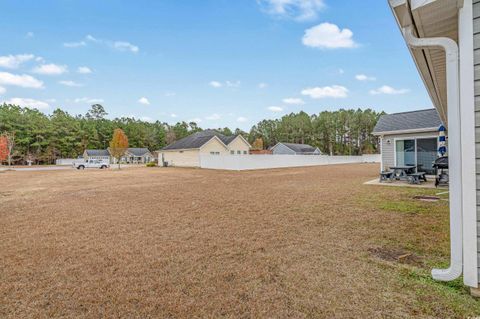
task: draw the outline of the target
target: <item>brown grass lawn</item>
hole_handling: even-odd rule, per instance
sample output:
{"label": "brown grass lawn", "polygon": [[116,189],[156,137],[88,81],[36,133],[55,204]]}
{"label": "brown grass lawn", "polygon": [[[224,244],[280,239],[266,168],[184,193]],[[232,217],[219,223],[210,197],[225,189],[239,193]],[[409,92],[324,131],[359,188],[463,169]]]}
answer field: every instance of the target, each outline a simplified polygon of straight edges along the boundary
{"label": "brown grass lawn", "polygon": [[242,172],[213,171],[196,169],[144,168],[102,171],[0,172],[0,317],[14,318],[81,317],[116,317],[133,318],[160,317],[299,318],[459,317],[480,314],[480,303],[468,295],[460,280],[448,284],[431,281],[429,271],[432,266],[444,266],[448,260],[448,203],[444,201],[433,203],[420,202],[412,199],[415,194],[433,194],[436,190],[397,188],[362,184],[377,175],[378,165],[364,164]]}

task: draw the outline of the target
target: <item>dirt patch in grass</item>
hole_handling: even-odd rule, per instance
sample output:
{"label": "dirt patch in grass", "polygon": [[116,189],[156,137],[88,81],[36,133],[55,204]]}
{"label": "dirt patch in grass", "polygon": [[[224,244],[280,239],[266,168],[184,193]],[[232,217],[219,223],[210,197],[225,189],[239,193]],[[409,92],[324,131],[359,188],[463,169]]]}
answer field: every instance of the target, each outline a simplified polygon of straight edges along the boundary
{"label": "dirt patch in grass", "polygon": [[[181,318],[204,317],[249,318],[255,317],[304,318],[459,317],[480,314],[478,303],[458,287],[451,288],[425,279],[430,267],[448,261],[448,203],[411,202],[413,196],[429,192],[362,184],[378,175],[378,165],[363,164],[242,172],[211,171],[198,169],[144,168],[117,170],[74,170],[39,172],[5,172],[0,179],[0,191],[9,195],[0,197],[0,318],[51,317],[77,318],[120,317],[129,318],[172,317]],[[418,257],[422,264],[384,261],[401,253]],[[387,250],[376,255],[369,251],[373,246]],[[395,203],[387,207],[382,206],[386,201]]]}
{"label": "dirt patch in grass", "polygon": [[421,258],[413,253],[398,249],[381,247],[375,247],[368,250],[372,255],[383,260],[390,262],[409,264],[419,266],[423,265],[422,264]]}

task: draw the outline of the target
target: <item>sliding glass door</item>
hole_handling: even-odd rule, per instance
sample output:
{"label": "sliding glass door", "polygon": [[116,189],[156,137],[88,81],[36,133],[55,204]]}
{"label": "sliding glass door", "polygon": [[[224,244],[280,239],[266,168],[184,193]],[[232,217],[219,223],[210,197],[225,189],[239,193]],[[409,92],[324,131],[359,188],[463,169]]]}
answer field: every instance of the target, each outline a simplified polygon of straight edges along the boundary
{"label": "sliding glass door", "polygon": [[433,174],[434,171],[432,165],[435,160],[436,160],[437,156],[437,138],[429,138],[427,139],[417,139],[417,145],[416,149],[417,153],[417,165],[422,165],[417,168],[421,171],[427,172],[429,174]]}
{"label": "sliding glass door", "polygon": [[397,140],[396,143],[396,166],[402,166],[415,165],[415,141],[416,140],[412,139],[404,140]]}
{"label": "sliding glass door", "polygon": [[418,171],[423,171],[429,174],[433,173],[432,165],[437,157],[437,138],[418,138],[416,139],[412,139],[396,140],[395,145],[395,151],[396,166],[401,166],[418,165]]}

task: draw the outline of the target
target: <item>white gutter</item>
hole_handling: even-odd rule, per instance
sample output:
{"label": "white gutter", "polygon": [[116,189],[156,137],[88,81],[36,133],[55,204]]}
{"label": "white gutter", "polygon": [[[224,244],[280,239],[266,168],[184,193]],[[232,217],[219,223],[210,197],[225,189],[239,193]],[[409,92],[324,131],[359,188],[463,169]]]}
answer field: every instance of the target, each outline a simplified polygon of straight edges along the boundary
{"label": "white gutter", "polygon": [[438,132],[438,128],[440,127],[431,127],[429,128],[413,129],[409,129],[392,131],[372,132],[372,135],[377,136],[384,136],[402,134],[412,134],[417,133],[434,132]]}
{"label": "white gutter", "polygon": [[444,49],[446,56],[446,75],[448,119],[449,157],[449,164],[450,190],[449,194],[450,210],[450,267],[446,269],[432,269],[432,277],[437,280],[444,281],[450,281],[456,279],[462,274],[463,266],[463,238],[462,215],[462,183],[461,130],[459,82],[459,52],[457,43],[453,40],[445,37],[427,38],[419,38],[415,36],[412,24],[402,29],[406,42],[412,49],[435,48]]}

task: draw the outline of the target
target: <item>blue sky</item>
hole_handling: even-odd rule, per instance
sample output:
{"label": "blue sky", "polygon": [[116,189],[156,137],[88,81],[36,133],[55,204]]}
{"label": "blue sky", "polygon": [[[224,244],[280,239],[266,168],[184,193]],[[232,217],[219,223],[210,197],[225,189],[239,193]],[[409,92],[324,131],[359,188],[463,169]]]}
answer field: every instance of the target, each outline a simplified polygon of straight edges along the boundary
{"label": "blue sky", "polygon": [[222,0],[94,1],[86,0],[30,1],[0,1],[0,29],[0,100],[35,107],[48,114],[59,107],[73,114],[84,114],[93,102],[103,104],[111,117],[125,116],[169,122],[196,120],[204,128],[225,126],[247,129],[262,119],[280,117],[284,114],[302,110],[312,113],[343,108],[369,107],[388,112],[404,111],[432,107],[429,99],[385,0],[347,1],[321,0]]}

